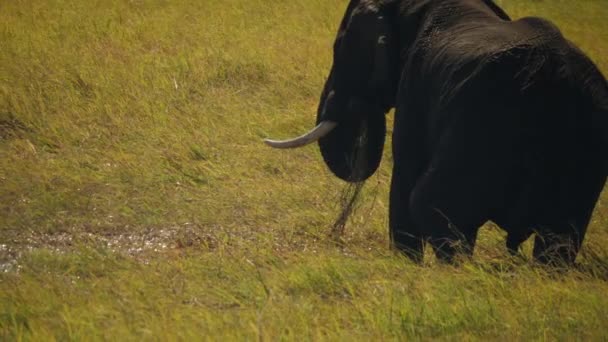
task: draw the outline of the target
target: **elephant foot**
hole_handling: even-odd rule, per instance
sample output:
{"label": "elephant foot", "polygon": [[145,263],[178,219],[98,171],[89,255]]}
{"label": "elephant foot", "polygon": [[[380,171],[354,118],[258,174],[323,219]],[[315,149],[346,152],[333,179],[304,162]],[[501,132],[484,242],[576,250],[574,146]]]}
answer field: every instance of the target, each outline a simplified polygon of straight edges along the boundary
{"label": "elephant foot", "polygon": [[392,235],[392,247],[400,253],[405,256],[412,261],[416,263],[422,263],[423,261],[425,240],[423,238],[415,236],[402,232],[397,231],[393,231],[391,235]]}
{"label": "elephant foot", "polygon": [[435,253],[437,260],[444,263],[455,264],[459,257],[471,258],[473,254],[474,244],[464,239],[437,238],[435,239],[431,239],[430,241]]}
{"label": "elephant foot", "polygon": [[553,226],[544,227],[536,232],[536,237],[534,240],[534,252],[533,250],[534,259],[543,264],[554,266],[569,266],[573,265],[584,238],[586,229],[578,230],[574,224],[569,223]]}
{"label": "elephant foot", "polygon": [[582,239],[575,233],[568,233],[564,234],[541,232],[537,232],[536,234],[533,252],[534,259],[540,263],[552,266],[570,266],[574,264],[581,244]]}

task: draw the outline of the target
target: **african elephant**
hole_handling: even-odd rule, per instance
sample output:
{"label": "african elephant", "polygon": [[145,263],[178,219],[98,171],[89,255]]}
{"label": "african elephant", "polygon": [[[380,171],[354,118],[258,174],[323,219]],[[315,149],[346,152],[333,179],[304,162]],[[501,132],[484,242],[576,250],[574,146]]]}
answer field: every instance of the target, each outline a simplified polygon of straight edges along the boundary
{"label": "african elephant", "polygon": [[392,245],[414,260],[421,261],[424,244],[429,241],[439,259],[451,261],[456,252],[472,253],[479,227],[490,219],[507,232],[507,248],[514,254],[523,241],[535,234],[533,257],[543,263],[562,262],[573,263],[582,243],[592,212],[605,183],[608,172],[608,86],[605,78],[591,60],[563,35],[551,21],[535,17],[513,20],[491,0],[351,0],[339,28],[333,48],[333,64],[320,98],[316,128],[299,138],[283,141],[266,140],[269,145],[280,148],[300,146],[317,140],[325,162],[336,176],[349,182],[362,182],[374,173],[380,163],[386,130],[385,115],[391,108],[395,108],[393,134],[393,170],[390,191],[389,225]]}

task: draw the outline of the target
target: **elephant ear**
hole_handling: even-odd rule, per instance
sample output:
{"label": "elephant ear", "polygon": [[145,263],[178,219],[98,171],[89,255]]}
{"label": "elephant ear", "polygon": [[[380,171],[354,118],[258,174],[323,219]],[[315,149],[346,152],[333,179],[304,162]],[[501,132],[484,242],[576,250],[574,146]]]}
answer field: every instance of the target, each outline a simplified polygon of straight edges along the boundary
{"label": "elephant ear", "polygon": [[[382,156],[386,132],[386,120],[384,114],[378,115],[366,115],[356,120],[351,120],[343,121],[326,136],[319,140],[320,150],[326,164],[335,175],[341,179],[350,182],[360,182],[366,180],[376,171],[379,166]],[[317,124],[321,121],[320,115],[317,115]]]}

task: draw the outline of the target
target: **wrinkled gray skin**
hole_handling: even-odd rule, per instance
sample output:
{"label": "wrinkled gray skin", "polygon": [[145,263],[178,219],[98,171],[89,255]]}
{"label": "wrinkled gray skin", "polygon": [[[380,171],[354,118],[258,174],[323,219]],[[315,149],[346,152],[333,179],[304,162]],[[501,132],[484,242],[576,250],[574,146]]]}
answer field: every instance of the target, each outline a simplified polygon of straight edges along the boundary
{"label": "wrinkled gray skin", "polygon": [[535,233],[534,258],[545,263],[573,263],[582,243],[593,209],[606,180],[608,166],[608,85],[595,65],[547,20],[531,17],[513,21],[490,0],[421,0],[375,1],[351,0],[335,40],[333,65],[320,100],[317,121],[331,120],[338,123],[337,128],[318,142],[326,164],[336,176],[351,182],[364,181],[377,169],[382,155],[385,132],[385,113],[395,107],[393,138],[393,170],[390,195],[390,232],[393,245],[414,260],[421,261],[424,243],[430,242],[439,258],[450,261],[456,252],[473,253],[478,228],[490,219],[508,232],[507,246],[514,254],[522,242]]}

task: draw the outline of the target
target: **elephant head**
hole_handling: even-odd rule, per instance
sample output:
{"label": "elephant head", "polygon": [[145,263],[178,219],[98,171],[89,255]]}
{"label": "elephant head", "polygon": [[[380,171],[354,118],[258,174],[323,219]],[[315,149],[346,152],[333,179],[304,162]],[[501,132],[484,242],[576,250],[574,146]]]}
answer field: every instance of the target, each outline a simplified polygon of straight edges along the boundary
{"label": "elephant head", "polygon": [[288,148],[299,147],[318,140],[322,155],[330,170],[341,179],[351,182],[357,182],[365,180],[375,172],[381,160],[386,130],[385,114],[394,104],[399,75],[398,66],[398,48],[395,47],[390,18],[393,14],[391,2],[356,0],[351,0],[338,30],[334,45],[333,64],[320,98],[317,113],[317,127],[300,137],[283,141],[265,140],[268,145],[279,148]]}

